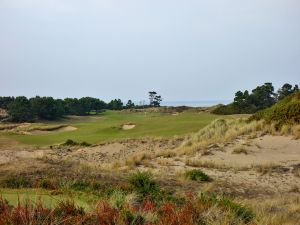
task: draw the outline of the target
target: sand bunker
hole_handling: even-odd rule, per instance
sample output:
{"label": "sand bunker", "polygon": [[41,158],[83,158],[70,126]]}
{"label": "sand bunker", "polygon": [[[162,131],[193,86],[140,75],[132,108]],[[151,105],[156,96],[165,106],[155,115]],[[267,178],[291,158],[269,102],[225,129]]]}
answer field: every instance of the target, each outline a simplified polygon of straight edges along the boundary
{"label": "sand bunker", "polygon": [[122,125],[122,129],[125,130],[129,130],[135,128],[135,126],[137,125],[133,124],[129,123],[131,124],[126,124]]}
{"label": "sand bunker", "polygon": [[64,126],[66,127],[61,127],[61,128],[54,130],[57,131],[72,131],[77,130],[77,128],[72,126]]}
{"label": "sand bunker", "polygon": [[38,130],[40,129],[33,130],[29,132],[26,133],[28,134],[35,135],[44,134],[56,132],[64,132],[77,130],[77,128],[72,126],[63,126],[56,129],[44,130]]}

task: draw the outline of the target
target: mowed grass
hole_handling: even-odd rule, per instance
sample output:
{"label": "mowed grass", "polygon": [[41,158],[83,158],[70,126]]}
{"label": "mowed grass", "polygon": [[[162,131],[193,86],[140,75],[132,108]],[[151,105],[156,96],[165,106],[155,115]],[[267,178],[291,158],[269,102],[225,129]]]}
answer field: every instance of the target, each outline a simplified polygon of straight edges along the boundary
{"label": "mowed grass", "polygon": [[[178,136],[190,133],[195,132],[207,125],[214,120],[221,117],[213,114],[188,111],[175,115],[164,113],[136,112],[129,112],[107,111],[99,115],[71,118],[55,122],[51,122],[50,124],[69,124],[69,125],[77,128],[77,130],[60,132],[51,132],[44,134],[27,135],[17,134],[10,134],[9,137],[14,139],[21,143],[38,146],[47,146],[62,143],[69,139],[79,142],[83,142],[84,141],[93,144],[99,144],[107,141],[146,137],[160,138]],[[122,125],[128,123],[132,123],[136,125],[132,130],[123,130]]]}
{"label": "mowed grass", "polygon": [[45,207],[52,208],[56,206],[59,203],[63,201],[70,201],[74,202],[77,206],[82,207],[87,210],[91,210],[96,203],[96,199],[94,195],[90,194],[73,192],[63,192],[56,194],[50,191],[41,189],[14,189],[0,188],[0,195],[3,199],[7,200],[10,205],[17,206],[18,203],[25,204],[28,200],[31,202],[36,204],[42,202]]}

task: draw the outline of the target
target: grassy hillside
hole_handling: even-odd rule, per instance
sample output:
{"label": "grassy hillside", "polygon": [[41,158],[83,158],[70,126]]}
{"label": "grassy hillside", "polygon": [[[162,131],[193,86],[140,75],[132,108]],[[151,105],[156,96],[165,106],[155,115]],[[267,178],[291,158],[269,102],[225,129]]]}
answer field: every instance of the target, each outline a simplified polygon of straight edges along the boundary
{"label": "grassy hillside", "polygon": [[[82,142],[84,141],[93,144],[102,143],[106,141],[125,139],[130,138],[153,137],[157,138],[164,137],[171,137],[175,135],[181,135],[197,131],[211,122],[221,116],[214,115],[207,113],[203,113],[187,111],[174,115],[169,113],[141,112],[124,112],[108,111],[96,116],[77,117],[52,123],[50,125],[61,124],[67,124],[78,129],[72,131],[40,133],[30,135],[16,134],[5,135],[22,143],[27,144],[41,146],[51,145],[65,142],[68,138],[78,142]],[[127,123],[135,124],[135,128],[128,130],[123,130],[122,125]]]}
{"label": "grassy hillside", "polygon": [[267,109],[258,112],[251,117],[250,120],[260,120],[262,119],[269,123],[271,122],[275,122],[276,123],[280,126],[286,124],[299,124],[300,122],[300,92],[296,92],[280,101],[271,107]]}

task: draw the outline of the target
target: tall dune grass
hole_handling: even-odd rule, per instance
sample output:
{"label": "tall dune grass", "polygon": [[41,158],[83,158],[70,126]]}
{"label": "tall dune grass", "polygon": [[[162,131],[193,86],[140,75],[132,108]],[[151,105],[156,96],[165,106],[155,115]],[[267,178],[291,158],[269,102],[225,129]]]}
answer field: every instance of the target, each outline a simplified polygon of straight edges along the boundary
{"label": "tall dune grass", "polygon": [[186,138],[186,139],[181,145],[178,150],[178,154],[187,154],[194,153],[198,151],[206,148],[213,144],[221,144],[226,142],[231,141],[238,137],[238,136],[248,134],[262,130],[264,127],[263,121],[255,121],[249,122],[245,119],[220,119],[216,120],[209,125],[202,129],[198,132]]}

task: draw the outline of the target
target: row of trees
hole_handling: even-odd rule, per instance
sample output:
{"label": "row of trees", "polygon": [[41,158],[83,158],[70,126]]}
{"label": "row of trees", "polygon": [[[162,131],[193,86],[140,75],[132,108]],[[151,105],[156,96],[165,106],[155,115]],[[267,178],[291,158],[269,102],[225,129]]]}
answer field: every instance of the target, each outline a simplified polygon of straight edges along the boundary
{"label": "row of trees", "polygon": [[218,114],[225,114],[248,113],[252,113],[269,107],[276,103],[276,102],[297,91],[299,91],[298,85],[293,86],[287,83],[285,84],[276,92],[272,83],[266,83],[253,89],[251,93],[247,90],[243,92],[241,91],[236,92],[235,95],[234,102],[228,105],[217,108],[214,112]]}
{"label": "row of trees", "polygon": [[[22,95],[18,97],[0,97],[0,108],[7,110],[9,116],[12,121],[19,122],[32,121],[37,118],[47,120],[54,120],[62,117],[65,115],[76,115],[81,116],[89,114],[94,111],[97,114],[102,111],[107,109],[114,110],[118,110],[135,108],[139,108],[142,106],[136,106],[131,99],[129,100],[126,105],[119,99],[115,99],[107,103],[97,98],[88,97],[84,97],[79,99],[75,98],[55,99],[51,97],[42,97],[38,96],[28,99]],[[151,104],[144,107],[160,107],[161,96],[156,97],[156,92],[149,92],[149,96],[154,94],[154,100],[149,102]]]}

